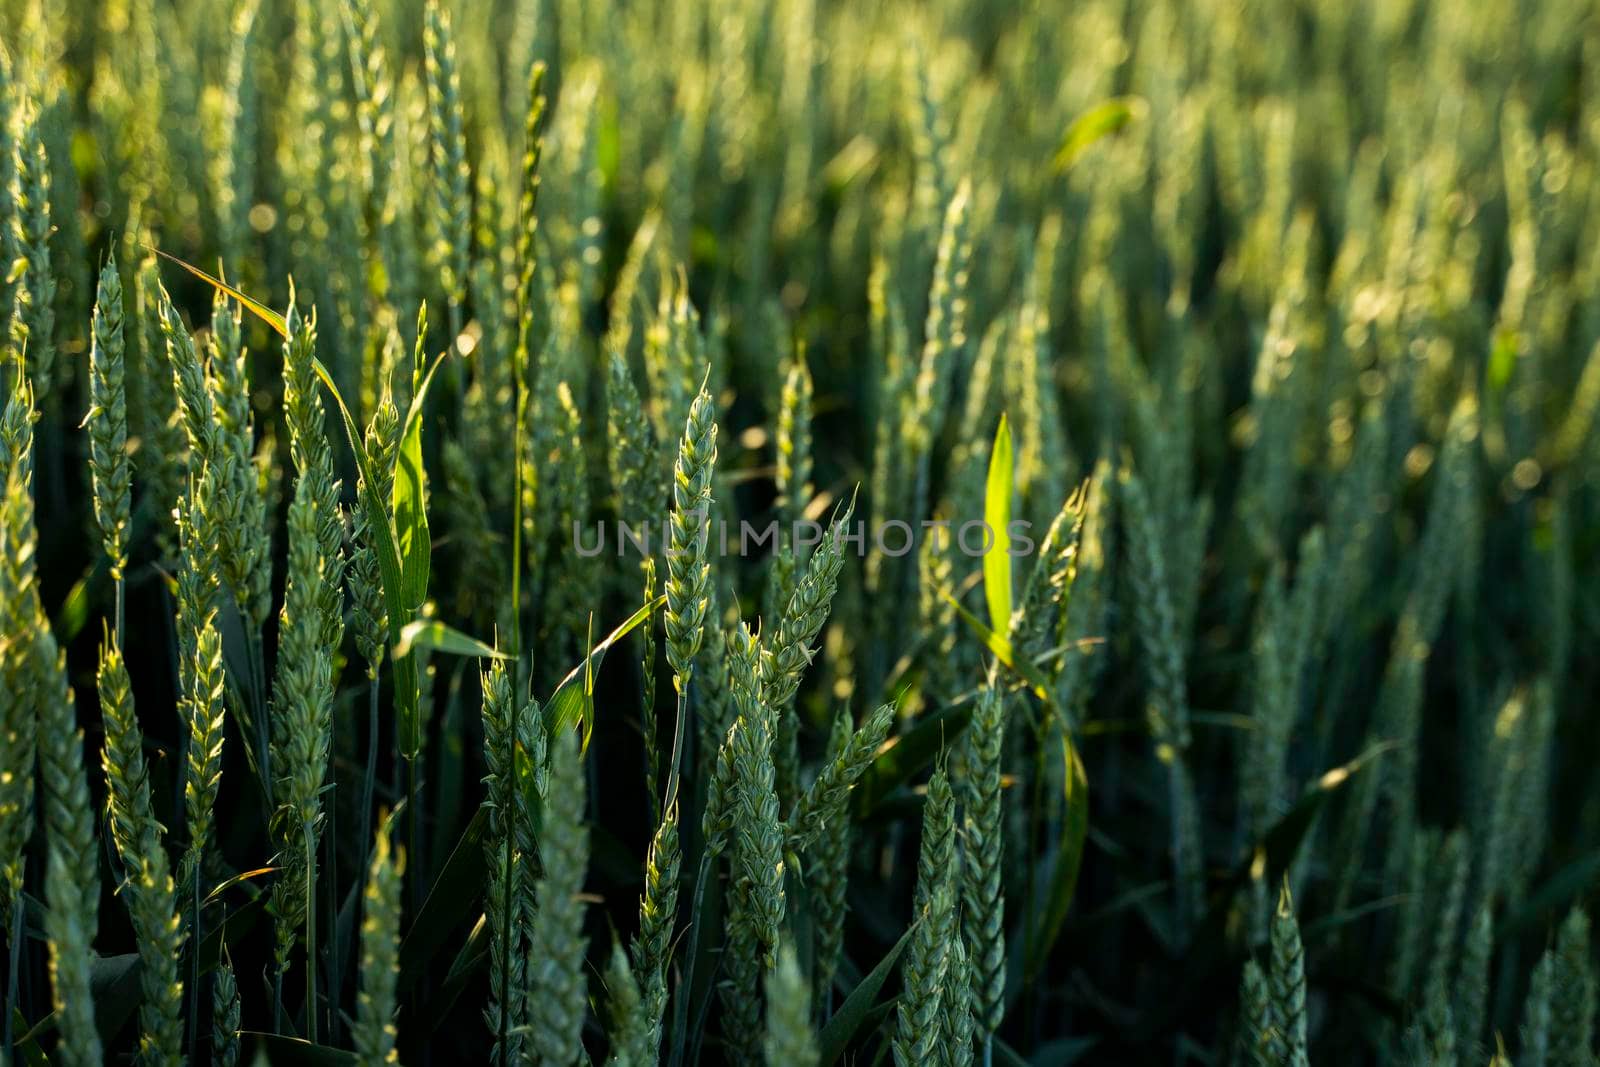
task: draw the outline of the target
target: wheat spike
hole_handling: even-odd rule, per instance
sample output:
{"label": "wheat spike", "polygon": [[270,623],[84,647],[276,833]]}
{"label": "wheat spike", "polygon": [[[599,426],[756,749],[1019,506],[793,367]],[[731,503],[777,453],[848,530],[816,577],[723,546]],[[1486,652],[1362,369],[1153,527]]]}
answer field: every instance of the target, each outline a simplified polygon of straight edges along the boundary
{"label": "wheat spike", "polygon": [[397,1063],[395,1014],[401,926],[400,892],[405,865],[405,853],[391,846],[386,819],[376,834],[365,890],[361,928],[360,989],[352,1037],[358,1062],[366,1067]]}
{"label": "wheat spike", "polygon": [[111,635],[101,647],[98,680],[99,700],[107,737],[100,756],[106,780],[112,838],[127,874],[124,896],[137,938],[141,966],[140,1047],[142,1062],[174,1065],[181,1062],[183,985],[177,973],[185,939],[162,832],[152,810],[149,778],[143,754],[143,735],[136,720],[130,680],[121,652]]}
{"label": "wheat spike", "polygon": [[820,1060],[810,1019],[810,1002],[807,987],[800,970],[793,945],[785,940],[778,949],[776,964],[768,973],[765,980],[766,1016],[767,1020],[763,1048],[766,1067],[814,1067]]}
{"label": "wheat spike", "polygon": [[585,906],[580,897],[588,861],[588,830],[584,821],[584,768],[576,734],[566,730],[551,740],[549,778],[543,811],[545,834],[539,845],[544,870],[535,890],[539,905],[528,936],[528,1040],[539,1062],[561,1067],[577,1062],[582,1052],[581,1036],[587,997],[582,931]]}

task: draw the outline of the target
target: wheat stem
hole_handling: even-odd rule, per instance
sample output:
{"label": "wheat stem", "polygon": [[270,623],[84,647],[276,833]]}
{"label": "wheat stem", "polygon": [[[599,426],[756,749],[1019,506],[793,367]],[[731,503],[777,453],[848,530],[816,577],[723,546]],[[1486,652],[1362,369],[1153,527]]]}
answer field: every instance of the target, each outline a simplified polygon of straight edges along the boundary
{"label": "wheat stem", "polygon": [[306,947],[305,1002],[307,1039],[315,1045],[318,1035],[316,981],[317,960],[316,919],[316,840],[315,827],[309,822],[302,826],[305,854],[305,943]]}
{"label": "wheat stem", "polygon": [[197,1036],[197,1018],[200,995],[200,967],[199,956],[204,936],[200,889],[200,863],[192,864],[190,879],[191,912],[190,917],[191,941],[189,950],[190,964],[189,1002],[187,1008],[186,1033],[186,1045],[193,1050]]}
{"label": "wheat stem", "polygon": [[669,758],[668,776],[665,797],[662,805],[664,809],[670,809],[677,803],[689,698],[689,691],[692,684],[692,676],[681,676],[676,679],[679,683],[676,687],[676,704],[674,733]]}
{"label": "wheat stem", "polygon": [[[337,889],[336,845],[337,835],[337,794],[330,789],[326,806],[327,828],[323,834],[326,874],[322,881],[325,887],[328,929],[327,937],[328,983],[326,998],[328,1002],[328,1028],[330,1043],[336,1047],[340,1040],[340,1026],[339,1009],[342,974],[337,925],[338,920],[339,900]],[[334,779],[334,767],[330,760],[329,777],[331,787]],[[314,910],[314,901],[310,906]]]}
{"label": "wheat stem", "polygon": [[24,908],[14,905],[11,909],[11,920],[8,932],[8,975],[3,1040],[3,1056],[0,1061],[12,1064],[14,1044],[13,1021],[18,1012],[20,963],[23,933]]}
{"label": "wheat stem", "polygon": [[[368,683],[367,749],[363,782],[359,826],[362,834],[367,834],[371,826],[379,735],[379,681],[377,677],[370,677]],[[370,856],[364,856],[363,860],[368,860]]]}

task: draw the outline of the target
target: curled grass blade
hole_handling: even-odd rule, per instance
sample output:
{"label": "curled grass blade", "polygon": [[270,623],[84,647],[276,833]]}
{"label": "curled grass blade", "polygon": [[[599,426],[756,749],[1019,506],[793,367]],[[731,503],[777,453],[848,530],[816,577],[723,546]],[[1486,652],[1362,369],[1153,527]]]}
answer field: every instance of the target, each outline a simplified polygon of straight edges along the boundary
{"label": "curled grass blade", "polygon": [[228,890],[260,877],[277,872],[280,868],[276,866],[266,866],[235,874],[216,885],[206,896],[203,903],[208,906]]}
{"label": "curled grass blade", "polygon": [[585,744],[593,730],[592,674],[610,648],[647,619],[666,599],[663,593],[639,608],[590,651],[588,655],[561,680],[544,709],[547,723],[552,732],[568,729],[581,722],[584,726]]}

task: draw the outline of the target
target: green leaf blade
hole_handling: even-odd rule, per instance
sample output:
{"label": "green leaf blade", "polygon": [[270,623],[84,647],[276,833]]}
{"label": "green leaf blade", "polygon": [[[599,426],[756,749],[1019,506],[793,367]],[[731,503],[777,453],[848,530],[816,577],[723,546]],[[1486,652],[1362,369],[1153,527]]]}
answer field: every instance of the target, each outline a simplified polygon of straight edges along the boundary
{"label": "green leaf blade", "polygon": [[553,732],[583,724],[586,739],[592,732],[593,707],[592,698],[592,673],[612,646],[645,621],[666,599],[663,593],[639,608],[590,651],[588,655],[563,678],[546,704],[544,710],[548,727]]}
{"label": "green leaf blade", "polygon": [[1088,148],[1100,140],[1117,132],[1142,117],[1147,109],[1146,101],[1136,96],[1124,96],[1106,100],[1077,116],[1069,126],[1053,161],[1053,168],[1058,175],[1072,167]]}
{"label": "green leaf blade", "polygon": [[879,962],[848,995],[838,1011],[817,1036],[820,1066],[826,1067],[838,1061],[851,1040],[873,1010],[879,993],[909,942],[914,923]]}
{"label": "green leaf blade", "polygon": [[415,619],[402,627],[392,653],[396,659],[404,659],[416,648],[469,658],[512,659],[509,655],[440,621],[431,619]]}
{"label": "green leaf blade", "polygon": [[1017,656],[1009,640],[992,630],[962,605],[949,592],[940,594],[955,607],[958,616],[998,661],[1026,682],[1040,700],[1049,704],[1051,700],[1049,682],[1034,664]]}
{"label": "green leaf blade", "polygon": [[152,246],[144,245],[146,249],[158,256],[174,263],[233,299],[284,338],[288,337],[286,318],[238,289],[192,264]]}
{"label": "green leaf blade", "polygon": [[1014,469],[1012,440],[1007,417],[1002,413],[995,436],[987,475],[984,520],[989,532],[989,542],[983,561],[984,586],[992,630],[999,635],[1008,635],[1012,611],[1012,564],[1009,535]]}
{"label": "green leaf blade", "polygon": [[421,444],[421,418],[408,420],[397,456],[392,498],[392,510],[398,543],[401,595],[404,618],[410,619],[421,609],[428,585],[431,551],[431,537],[426,511],[426,477]]}
{"label": "green leaf blade", "polygon": [[1053,867],[1044,908],[1037,927],[1028,940],[1024,973],[1028,982],[1034,981],[1048,961],[1050,951],[1058,937],[1069,912],[1080,870],[1088,828],[1088,784],[1085,769],[1069,735],[1063,734],[1065,816],[1060,844]]}

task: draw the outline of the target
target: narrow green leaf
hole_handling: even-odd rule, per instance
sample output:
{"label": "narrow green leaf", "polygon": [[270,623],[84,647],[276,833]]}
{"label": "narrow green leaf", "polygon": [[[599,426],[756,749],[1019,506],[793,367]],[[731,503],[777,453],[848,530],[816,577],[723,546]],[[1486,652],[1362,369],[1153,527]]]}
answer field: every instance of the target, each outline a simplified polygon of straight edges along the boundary
{"label": "narrow green leaf", "polygon": [[992,630],[998,635],[1009,635],[1013,594],[1012,567],[1008,530],[1010,525],[1014,467],[1012,442],[1007,417],[1002,413],[995,436],[987,475],[985,499],[985,522],[992,540],[985,553],[983,561],[984,586]]}
{"label": "narrow green leaf", "polygon": [[400,951],[402,988],[410,988],[425,973],[445,941],[475,907],[484,884],[485,868],[483,837],[488,824],[487,809],[480,807],[461,835],[402,942]]}
{"label": "narrow green leaf", "polygon": [[880,961],[847,996],[842,1005],[817,1036],[820,1067],[828,1067],[839,1059],[875,1004],[878,995],[908,943],[915,924],[911,925]]}
{"label": "narrow green leaf", "polygon": [[39,1045],[37,1037],[28,1031],[28,1021],[19,1009],[12,1009],[13,1033],[27,1035],[14,1045],[14,1054],[17,1062],[25,1063],[30,1067],[48,1067],[49,1062]]}
{"label": "narrow green leaf", "polygon": [[1028,1067],[1029,1062],[1003,1041],[996,1037],[993,1038],[992,1055],[993,1062],[1004,1067]]}
{"label": "narrow green leaf", "polygon": [[1027,940],[1025,973],[1026,981],[1033,982],[1044,966],[1070,909],[1082,860],[1088,825],[1088,784],[1084,766],[1069,735],[1063,734],[1065,816],[1062,834],[1038,926]]}
{"label": "narrow green leaf", "polygon": [[592,671],[598,667],[605,654],[613,645],[646,620],[666,599],[664,593],[640,607],[604,639],[592,649],[590,653],[562,679],[544,709],[548,726],[552,732],[570,728],[586,719],[591,720],[585,727],[586,734],[592,727],[592,684],[583,684],[586,674],[592,681]]}
{"label": "narrow green leaf", "polygon": [[1234,906],[1234,896],[1258,878],[1270,886],[1275,885],[1295,860],[1323,808],[1358,772],[1385,752],[1398,746],[1398,742],[1381,742],[1372,746],[1352,760],[1325,772],[1306,787],[1298,801],[1252,845],[1245,859],[1232,870],[1208,914],[1204,928],[1196,937],[1197,946],[1191,953],[1191,958],[1200,959],[1205,952],[1217,955],[1226,939],[1225,931]]}
{"label": "narrow green leaf", "polygon": [[142,991],[140,983],[140,961],[136,952],[107,957],[95,956],[91,965],[91,987],[96,1026],[103,1042],[113,1042],[123,1026],[134,1014],[142,1000]]}
{"label": "narrow green leaf", "polygon": [[241,1038],[250,1041],[267,1063],[293,1063],[311,1067],[356,1067],[360,1062],[353,1052],[312,1043],[302,1039],[255,1031],[240,1031]]}
{"label": "narrow green leaf", "polygon": [[1245,857],[1216,888],[1205,917],[1190,939],[1181,967],[1173,972],[1173,981],[1148,1023],[1154,1033],[1176,1026],[1198,999],[1213,997],[1217,981],[1237,982],[1241,955],[1233,936],[1238,894],[1259,877],[1268,886],[1275,885],[1292,864],[1328,800],[1345,787],[1355,774],[1389,749],[1398,747],[1396,742],[1380,742],[1345,764],[1331,769],[1307,786],[1298,802],[1253,845]]}
{"label": "narrow green leaf", "polygon": [[397,454],[392,499],[392,509],[400,559],[402,603],[408,619],[421,608],[426,595],[431,558],[431,537],[426,512],[426,476],[421,447],[421,419],[408,423]]}
{"label": "narrow green leaf", "polygon": [[189,272],[232,298],[284,338],[288,337],[286,318],[227,283],[199,268],[175,256],[148,245],[141,245],[147,250],[178,265]]}
{"label": "narrow green leaf", "polygon": [[265,866],[236,874],[226,879],[214,887],[206,896],[203,903],[208,905],[228,890],[261,876],[273,873],[281,869],[274,866]]}
{"label": "narrow green leaf", "polygon": [[1503,393],[1509,383],[1516,366],[1519,354],[1519,341],[1516,331],[1502,327],[1495,335],[1485,370],[1485,375],[1489,393],[1494,394]]}
{"label": "narrow green leaf", "polygon": [[983,644],[1000,662],[1028,684],[1038,698],[1048,704],[1051,700],[1049,683],[1032,663],[1016,656],[1009,640],[993,631],[964,607],[947,591],[942,596],[953,605],[957,613]]}
{"label": "narrow green leaf", "polygon": [[[376,535],[374,541],[388,617],[391,644],[398,643],[401,627],[413,617],[406,611],[400,561],[390,518],[376,492],[378,484],[362,444],[362,435],[327,369],[319,359],[313,359],[313,368],[334,400],[340,412],[350,446],[363,483],[357,495],[367,517],[369,530]],[[399,747],[403,758],[414,760],[422,747],[418,708],[420,681],[416,660],[410,657],[393,659],[394,686]]]}
{"label": "narrow green leaf", "polygon": [[1497,941],[1509,940],[1529,930],[1553,924],[1575,900],[1585,895],[1600,875],[1600,851],[1591,851],[1579,857],[1560,869],[1526,899],[1524,903],[1497,925],[1495,932]]}
{"label": "narrow green leaf", "polygon": [[398,641],[394,645],[393,655],[396,659],[407,657],[415,647],[460,656],[510,660],[510,656],[500,652],[489,645],[436,620],[415,619],[402,627]]}
{"label": "narrow green leaf", "polygon": [[402,601],[406,610],[405,619],[410,620],[420,611],[426,599],[431,563],[431,535],[426,509],[427,479],[421,443],[423,405],[430,387],[447,353],[436,357],[420,384],[409,406],[397,455],[391,505],[400,562]]}
{"label": "narrow green leaf", "polygon": [[71,588],[62,603],[51,626],[62,643],[71,642],[82,630],[88,620],[91,597],[91,586],[98,586],[102,567],[101,558],[88,568],[85,573]]}
{"label": "narrow green leaf", "polygon": [[269,894],[257,891],[255,895],[240,906],[228,910],[222,924],[216,928],[208,930],[200,950],[201,971],[207,975],[217,967],[225,945],[240,943],[255,926],[269,899]]}
{"label": "narrow green leaf", "polygon": [[1334,912],[1303,925],[1301,931],[1303,940],[1308,943],[1316,939],[1333,937],[1343,928],[1368,916],[1400,907],[1410,902],[1412,898],[1408,893],[1397,893],[1365,902],[1359,905]]}
{"label": "narrow green leaf", "polygon": [[488,923],[481,914],[447,971],[442,986],[430,996],[426,1027],[429,1036],[437,1032],[440,1025],[450,1017],[450,1011],[470,981],[488,961]]}
{"label": "narrow green leaf", "polygon": [[[1355,774],[1389,750],[1399,747],[1398,742],[1386,741],[1375,744],[1348,762],[1325,772],[1306,787],[1301,797],[1285,815],[1267,831],[1256,847],[1265,856],[1265,876],[1269,887],[1274,886],[1295,860],[1318,815],[1329,799],[1343,788]],[[1238,884],[1248,880],[1250,863],[1238,873],[1244,877]]]}
{"label": "narrow green leaf", "polygon": [[684,976],[679,985],[679,994],[675,997],[672,1052],[667,1061],[669,1067],[681,1067],[692,1044],[697,1051],[700,1042],[702,1023],[709,1011],[721,942],[715,934],[723,929],[723,884],[721,878],[710,877],[715,859],[704,847],[704,842],[697,842],[698,858],[691,864],[697,871],[691,903]]}
{"label": "narrow green leaf", "polygon": [[[586,753],[592,736],[594,715],[593,710],[594,676],[595,659],[592,655],[585,657],[583,664],[584,669],[583,684],[583,705],[581,751]],[[589,647],[593,638],[593,612],[589,612],[585,643]]]}
{"label": "narrow green leaf", "polygon": [[1065,172],[1097,141],[1118,131],[1143,116],[1148,107],[1140,97],[1127,96],[1109,99],[1080,114],[1069,126],[1053,161],[1054,170],[1058,174]]}

